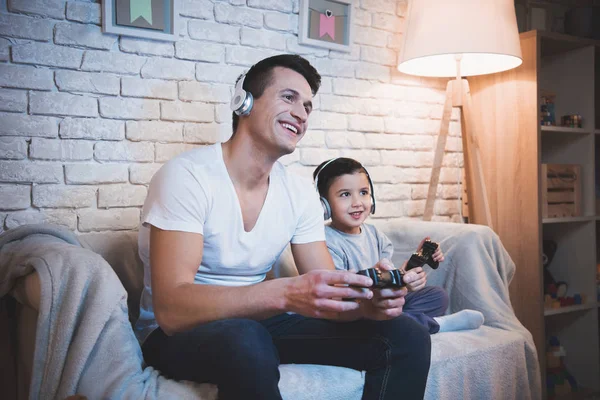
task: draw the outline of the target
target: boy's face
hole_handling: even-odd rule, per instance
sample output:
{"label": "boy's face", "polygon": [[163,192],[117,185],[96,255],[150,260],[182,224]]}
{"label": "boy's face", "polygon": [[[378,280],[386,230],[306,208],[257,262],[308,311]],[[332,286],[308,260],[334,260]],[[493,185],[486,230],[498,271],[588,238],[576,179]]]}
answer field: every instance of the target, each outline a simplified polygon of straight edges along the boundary
{"label": "boy's face", "polygon": [[364,172],[357,172],[353,174],[345,174],[335,178],[329,189],[327,198],[331,207],[332,219],[332,226],[339,231],[351,234],[356,234],[360,233],[360,227],[370,213],[372,202],[369,183],[367,176]]}
{"label": "boy's face", "polygon": [[254,106],[248,117],[251,122],[250,127],[254,134],[266,148],[272,149],[279,156],[293,152],[306,131],[309,114],[312,110],[312,94],[310,86],[304,77],[296,71],[281,67],[275,67],[272,72],[271,82],[259,99],[255,99]]}

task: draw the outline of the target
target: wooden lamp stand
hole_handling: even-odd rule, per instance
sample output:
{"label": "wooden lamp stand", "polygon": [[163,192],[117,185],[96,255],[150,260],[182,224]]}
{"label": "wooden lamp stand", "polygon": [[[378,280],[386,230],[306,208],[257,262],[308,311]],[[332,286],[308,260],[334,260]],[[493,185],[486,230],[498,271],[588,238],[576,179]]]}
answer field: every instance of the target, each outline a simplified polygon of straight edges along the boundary
{"label": "wooden lamp stand", "polygon": [[493,229],[490,208],[484,178],[479,146],[476,137],[471,98],[468,81],[460,77],[460,58],[457,56],[457,75],[456,79],[449,81],[446,90],[446,95],[438,140],[437,142],[423,219],[428,222],[432,219],[437,188],[448,134],[452,108],[457,107],[461,109],[461,123],[466,187],[467,191],[469,219],[470,223],[486,225]]}

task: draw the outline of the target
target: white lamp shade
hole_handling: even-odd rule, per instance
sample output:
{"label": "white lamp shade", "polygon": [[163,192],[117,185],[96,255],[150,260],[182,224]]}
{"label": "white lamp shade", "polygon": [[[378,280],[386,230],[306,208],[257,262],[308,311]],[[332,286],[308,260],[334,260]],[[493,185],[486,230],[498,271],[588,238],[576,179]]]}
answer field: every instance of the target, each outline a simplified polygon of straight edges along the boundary
{"label": "white lamp shade", "polygon": [[400,53],[398,70],[407,74],[434,77],[453,77],[457,75],[456,55],[461,55],[460,76],[470,76],[500,72],[517,67],[522,63],[520,44],[515,11],[514,0],[410,0],[404,35],[404,43]]}

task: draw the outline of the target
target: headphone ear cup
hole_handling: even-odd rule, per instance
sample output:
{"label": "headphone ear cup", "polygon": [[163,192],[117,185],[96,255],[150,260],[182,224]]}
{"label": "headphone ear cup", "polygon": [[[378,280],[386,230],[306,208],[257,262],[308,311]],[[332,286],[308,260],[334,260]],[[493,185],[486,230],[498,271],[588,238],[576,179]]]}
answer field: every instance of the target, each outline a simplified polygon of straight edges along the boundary
{"label": "headphone ear cup", "polygon": [[376,207],[375,206],[374,199],[371,207],[370,214],[374,214],[375,212]]}
{"label": "headphone ear cup", "polygon": [[331,208],[326,198],[322,197],[320,197],[320,198],[324,213],[324,220],[327,220],[331,218]]}
{"label": "headphone ear cup", "polygon": [[253,97],[251,93],[243,89],[243,85],[245,80],[246,75],[244,74],[238,81],[235,86],[233,96],[230,103],[230,109],[238,115],[242,116],[249,114],[252,108],[253,104]]}
{"label": "headphone ear cup", "polygon": [[242,87],[240,83],[238,81],[238,83],[235,87],[233,96],[230,103],[230,107],[232,111],[237,112],[243,105],[246,100],[247,93],[246,92]]}
{"label": "headphone ear cup", "polygon": [[236,111],[235,112],[240,116],[245,116],[249,114],[252,109],[253,105],[253,96],[250,92],[246,92],[246,96],[244,101],[240,108]]}

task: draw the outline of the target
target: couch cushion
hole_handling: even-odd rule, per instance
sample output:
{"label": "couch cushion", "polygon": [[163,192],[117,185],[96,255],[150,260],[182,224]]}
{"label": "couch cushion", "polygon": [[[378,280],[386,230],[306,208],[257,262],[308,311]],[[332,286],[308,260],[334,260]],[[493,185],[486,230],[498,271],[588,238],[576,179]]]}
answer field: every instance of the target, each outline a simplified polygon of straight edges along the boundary
{"label": "couch cushion", "polygon": [[304,400],[315,400],[319,399],[336,400],[360,400],[362,396],[365,372],[363,372],[341,367],[317,365],[285,364],[279,367],[281,375],[279,386],[283,399]]}
{"label": "couch cushion", "polygon": [[530,390],[526,385],[528,381],[523,375],[526,362],[524,348],[526,344],[525,338],[517,332],[503,330],[482,325],[479,329],[474,330],[439,333],[432,336],[432,362],[426,390],[426,399],[453,400],[458,398],[521,399],[529,398]]}
{"label": "couch cushion", "polygon": [[[517,333],[483,326],[475,330],[439,333],[432,335],[432,361],[427,385],[425,399],[454,400],[458,398],[478,398],[485,393],[485,399],[512,399],[519,398],[530,391],[518,386],[517,382],[526,382],[527,380],[517,376],[525,362],[523,349],[525,344],[523,337]],[[305,400],[327,399],[360,400],[364,381],[364,372],[330,366],[289,364],[280,366],[281,378],[279,386],[284,399]],[[503,384],[508,381],[516,383],[511,386]],[[504,377],[498,380],[500,374]]]}
{"label": "couch cushion", "polygon": [[144,274],[143,265],[138,255],[137,232],[105,232],[101,233],[96,233],[84,234],[77,237],[83,247],[89,249],[102,256],[111,266],[119,278],[128,294],[128,298],[127,302],[130,322],[134,324],[139,315],[139,304],[141,293],[143,289],[143,278]]}

